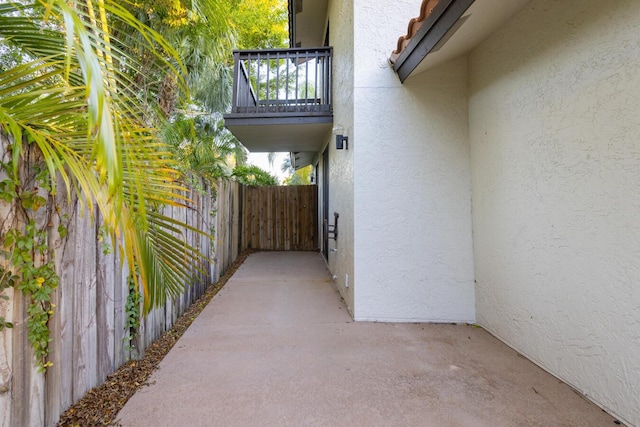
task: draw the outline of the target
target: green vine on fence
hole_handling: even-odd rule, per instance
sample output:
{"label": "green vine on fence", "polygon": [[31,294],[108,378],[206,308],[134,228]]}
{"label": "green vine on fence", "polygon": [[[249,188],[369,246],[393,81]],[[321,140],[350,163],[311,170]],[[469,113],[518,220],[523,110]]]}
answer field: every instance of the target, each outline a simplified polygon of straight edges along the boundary
{"label": "green vine on fence", "polygon": [[[27,319],[26,323],[28,340],[32,347],[37,369],[42,372],[53,364],[47,360],[49,352],[50,332],[48,324],[54,313],[55,306],[51,301],[53,291],[57,288],[59,281],[53,262],[48,260],[49,251],[47,229],[39,229],[35,221],[29,218],[30,213],[35,212],[47,204],[47,200],[39,194],[38,188],[22,189],[18,178],[13,175],[11,163],[0,163],[9,178],[0,182],[0,199],[12,204],[13,209],[19,209],[26,221],[22,227],[14,221],[11,228],[7,229],[2,237],[0,255],[5,261],[5,266],[0,266],[0,297],[5,300],[9,300],[3,293],[7,288],[12,287],[22,292],[27,302]],[[36,181],[40,187],[50,192],[51,188],[48,184],[47,175],[36,170]],[[0,330],[13,327],[13,324],[0,317]],[[66,229],[62,225],[57,230],[62,237],[66,233]]]}
{"label": "green vine on fence", "polygon": [[22,291],[29,303],[27,308],[28,318],[27,323],[28,339],[33,349],[38,368],[42,371],[53,364],[46,360],[49,352],[50,333],[48,323],[54,313],[53,309],[55,305],[51,303],[51,294],[58,285],[59,280],[52,262],[46,262],[36,267],[35,256],[40,256],[43,260],[48,251],[46,236],[45,232],[36,228],[36,223],[32,220],[26,225],[24,234],[13,228],[7,232],[3,243],[5,249],[10,249],[10,261],[17,274],[13,274],[15,288]]}
{"label": "green vine on fence", "polygon": [[127,351],[134,352],[136,349],[134,343],[137,333],[141,323],[141,311],[140,309],[141,301],[134,276],[130,274],[128,277],[128,291],[129,291],[125,305],[125,312],[126,316],[125,325],[125,331],[129,332],[123,339],[127,342],[125,347]]}

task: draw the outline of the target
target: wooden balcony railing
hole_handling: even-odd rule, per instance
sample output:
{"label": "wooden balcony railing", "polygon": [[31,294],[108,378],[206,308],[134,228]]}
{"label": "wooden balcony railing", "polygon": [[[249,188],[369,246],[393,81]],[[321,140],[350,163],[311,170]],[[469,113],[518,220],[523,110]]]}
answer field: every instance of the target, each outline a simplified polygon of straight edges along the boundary
{"label": "wooden balcony railing", "polygon": [[237,117],[250,117],[258,115],[265,117],[286,115],[307,116],[332,114],[332,84],[331,80],[332,60],[332,47],[310,49],[306,48],[234,51],[234,73],[233,96],[231,115]]}

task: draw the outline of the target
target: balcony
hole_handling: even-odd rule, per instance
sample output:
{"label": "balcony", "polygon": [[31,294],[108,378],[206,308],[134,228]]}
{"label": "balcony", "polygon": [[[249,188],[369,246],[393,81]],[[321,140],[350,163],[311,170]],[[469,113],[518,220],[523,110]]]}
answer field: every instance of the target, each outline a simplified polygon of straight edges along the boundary
{"label": "balcony", "polygon": [[321,48],[307,48],[234,51],[234,75],[232,109],[230,113],[224,116],[227,128],[252,152],[301,152],[314,153],[320,150],[331,130],[333,120],[331,71],[332,67],[332,50],[329,46]]}

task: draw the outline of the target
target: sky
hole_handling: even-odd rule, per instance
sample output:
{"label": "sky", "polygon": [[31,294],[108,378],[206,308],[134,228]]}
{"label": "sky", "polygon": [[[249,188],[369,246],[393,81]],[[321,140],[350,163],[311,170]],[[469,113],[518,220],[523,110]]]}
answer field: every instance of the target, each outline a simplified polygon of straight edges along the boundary
{"label": "sky", "polygon": [[281,184],[282,181],[287,175],[281,171],[281,167],[284,160],[289,154],[288,152],[282,152],[277,154],[272,167],[269,165],[268,156],[269,153],[250,153],[248,159],[248,163],[259,167],[267,171],[278,178]]}

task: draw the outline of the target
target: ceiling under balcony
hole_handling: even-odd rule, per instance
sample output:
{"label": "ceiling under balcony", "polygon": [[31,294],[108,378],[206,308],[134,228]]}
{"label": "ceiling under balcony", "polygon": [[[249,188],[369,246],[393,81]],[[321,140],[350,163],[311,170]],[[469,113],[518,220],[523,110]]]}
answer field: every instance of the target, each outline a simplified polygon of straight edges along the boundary
{"label": "ceiling under balcony", "polygon": [[323,46],[326,32],[326,22],[328,0],[289,0],[289,23],[290,47],[308,47]]}
{"label": "ceiling under balcony", "polygon": [[243,118],[225,117],[225,125],[243,144],[250,152],[318,152],[331,133],[333,119],[331,115],[327,116],[308,116],[298,117],[282,115],[278,117],[257,117]]}

